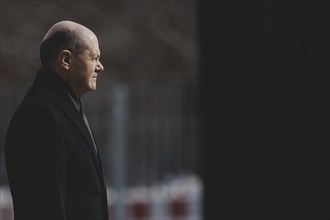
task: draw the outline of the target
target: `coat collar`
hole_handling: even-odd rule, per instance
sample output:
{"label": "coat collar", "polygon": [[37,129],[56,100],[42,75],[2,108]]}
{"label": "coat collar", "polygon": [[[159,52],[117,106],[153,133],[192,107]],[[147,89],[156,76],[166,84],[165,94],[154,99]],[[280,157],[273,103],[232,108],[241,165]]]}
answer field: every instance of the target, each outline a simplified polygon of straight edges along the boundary
{"label": "coat collar", "polygon": [[69,92],[73,98],[78,99],[75,95],[72,89],[68,83],[64,80],[55,72],[50,69],[42,68],[37,72],[33,87],[38,88],[44,91],[47,95],[53,99],[58,107],[65,113],[80,132],[88,145],[88,149],[92,156],[94,163],[97,168],[99,174],[102,176],[99,164],[98,158],[95,151],[93,141],[88,129],[85,123],[81,114],[74,105],[74,104],[70,98],[67,93]]}
{"label": "coat collar", "polygon": [[75,99],[78,99],[70,85],[55,72],[51,69],[42,67],[37,73],[34,83],[34,86],[45,89],[53,91],[62,92],[69,92],[71,96]]}

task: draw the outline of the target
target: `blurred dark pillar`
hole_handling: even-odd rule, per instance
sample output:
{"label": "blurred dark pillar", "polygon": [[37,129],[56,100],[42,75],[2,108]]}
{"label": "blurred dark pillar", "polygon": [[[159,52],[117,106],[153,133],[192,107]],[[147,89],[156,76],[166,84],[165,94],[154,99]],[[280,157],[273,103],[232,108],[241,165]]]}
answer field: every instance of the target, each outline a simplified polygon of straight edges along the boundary
{"label": "blurred dark pillar", "polygon": [[200,67],[202,160],[203,165],[202,174],[205,186],[204,201],[204,216],[205,220],[214,219],[318,219],[329,218],[329,68],[329,1],[292,1],[288,3],[281,1],[200,1],[198,7],[199,13]]}

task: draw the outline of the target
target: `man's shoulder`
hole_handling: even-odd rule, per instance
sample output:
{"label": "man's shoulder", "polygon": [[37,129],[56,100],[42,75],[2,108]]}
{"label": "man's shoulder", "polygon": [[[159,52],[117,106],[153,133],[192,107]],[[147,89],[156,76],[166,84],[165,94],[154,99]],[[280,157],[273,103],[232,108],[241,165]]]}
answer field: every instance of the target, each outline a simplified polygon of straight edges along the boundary
{"label": "man's shoulder", "polygon": [[46,92],[33,86],[28,90],[28,91],[20,104],[18,108],[25,111],[32,110],[44,109],[48,109],[49,107],[53,107],[53,102],[47,94]]}
{"label": "man's shoulder", "polygon": [[46,115],[53,116],[58,112],[58,108],[55,102],[49,94],[47,94],[47,91],[40,89],[36,87],[32,86],[28,91],[22,101],[17,108],[14,114],[13,118],[16,117],[21,119],[25,118],[29,119],[30,118],[41,118],[41,117]]}

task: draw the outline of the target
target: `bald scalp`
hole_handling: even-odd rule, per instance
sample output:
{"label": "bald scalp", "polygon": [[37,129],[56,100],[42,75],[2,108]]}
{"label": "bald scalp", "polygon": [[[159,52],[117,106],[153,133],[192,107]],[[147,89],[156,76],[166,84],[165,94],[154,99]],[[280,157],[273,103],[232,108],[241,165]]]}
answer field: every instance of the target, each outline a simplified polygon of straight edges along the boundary
{"label": "bald scalp", "polygon": [[74,22],[70,21],[62,21],[53,25],[48,31],[42,41],[39,48],[39,53],[41,65],[45,67],[49,67],[53,64],[57,57],[60,51],[64,50],[68,50],[75,55],[80,55],[86,48],[87,50],[87,45],[86,41],[88,38],[88,36],[95,36],[93,32],[84,26]]}

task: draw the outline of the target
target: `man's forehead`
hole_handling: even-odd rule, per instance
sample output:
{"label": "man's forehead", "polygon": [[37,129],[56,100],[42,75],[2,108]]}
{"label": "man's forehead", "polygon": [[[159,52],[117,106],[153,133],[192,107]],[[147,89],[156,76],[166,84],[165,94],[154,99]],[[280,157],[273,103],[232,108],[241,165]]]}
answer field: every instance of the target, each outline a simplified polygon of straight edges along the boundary
{"label": "man's forehead", "polygon": [[97,50],[99,51],[100,49],[99,50],[99,45],[98,40],[95,35],[94,36],[90,36],[82,37],[82,38],[85,42],[85,43],[88,47],[89,49],[94,51]]}
{"label": "man's forehead", "polygon": [[93,56],[101,55],[99,54],[101,53],[99,48],[98,45],[88,44],[87,45],[87,49],[85,51],[88,55]]}
{"label": "man's forehead", "polygon": [[90,50],[90,54],[94,56],[99,55],[100,55],[100,50]]}

